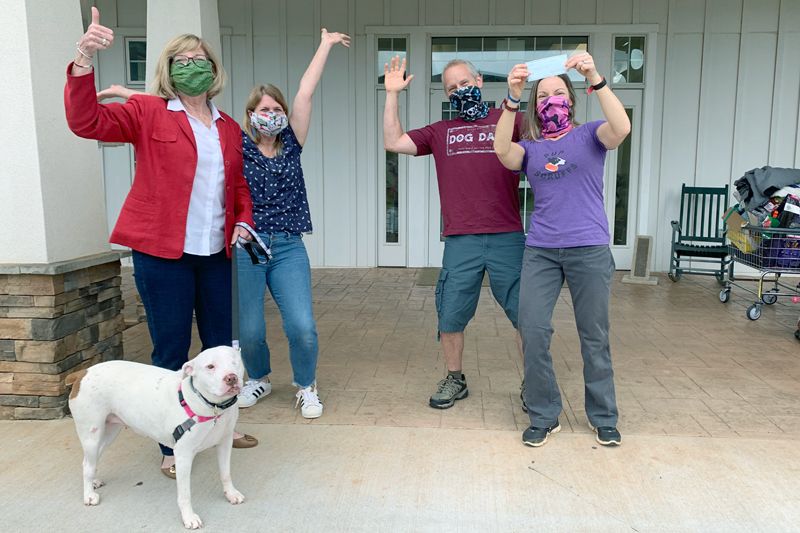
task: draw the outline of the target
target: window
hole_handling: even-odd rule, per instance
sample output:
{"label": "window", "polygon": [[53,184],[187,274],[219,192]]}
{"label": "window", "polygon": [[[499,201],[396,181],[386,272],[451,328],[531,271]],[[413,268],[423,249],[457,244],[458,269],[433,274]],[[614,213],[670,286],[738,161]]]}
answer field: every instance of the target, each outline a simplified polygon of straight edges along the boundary
{"label": "window", "polygon": [[399,159],[397,153],[385,151],[386,161],[386,175],[385,186],[386,208],[386,216],[385,243],[399,243]]}
{"label": "window", "polygon": [[[464,59],[472,62],[482,75],[485,82],[505,82],[508,73],[515,64],[564,53],[569,54],[588,49],[588,36],[538,36],[526,37],[522,36],[502,37],[432,37],[432,64],[431,81],[441,82],[441,75],[445,65],[452,59]],[[572,81],[583,82],[583,77],[570,69],[569,74]]]}
{"label": "window", "polygon": [[614,85],[638,83],[644,83],[644,64],[645,36],[616,36],[614,40],[613,70],[612,81]]}
{"label": "window", "polygon": [[[630,178],[631,157],[632,143],[630,134],[617,149],[616,187],[615,196],[613,245],[626,245],[627,241],[629,214]],[[625,110],[633,128],[633,109],[626,106]]]}
{"label": "window", "polygon": [[[385,192],[385,244],[396,244],[400,243],[399,223],[400,183],[399,160],[397,153],[385,152],[385,181],[383,185]],[[406,57],[407,47],[406,37],[379,37],[377,44],[378,53],[376,69],[378,84],[384,84],[384,65],[390,62],[394,56]]]}
{"label": "window", "polygon": [[378,83],[383,85],[384,79],[384,66],[390,62],[391,58],[397,55],[401,57],[401,59],[406,57],[406,38],[402,37],[378,37],[378,52],[377,71]]}
{"label": "window", "polygon": [[127,37],[125,40],[126,66],[126,84],[130,86],[144,86],[146,77],[146,38]]}

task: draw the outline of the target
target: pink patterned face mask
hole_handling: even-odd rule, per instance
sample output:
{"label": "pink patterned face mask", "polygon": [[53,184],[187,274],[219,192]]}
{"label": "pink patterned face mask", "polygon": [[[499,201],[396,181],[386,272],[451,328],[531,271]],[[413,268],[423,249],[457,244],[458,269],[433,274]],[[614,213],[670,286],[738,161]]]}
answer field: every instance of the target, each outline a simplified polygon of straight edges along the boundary
{"label": "pink patterned face mask", "polygon": [[541,130],[543,138],[550,138],[557,137],[571,130],[573,127],[569,117],[570,105],[569,100],[564,96],[558,95],[554,95],[546,98],[537,104],[536,110],[541,124]]}

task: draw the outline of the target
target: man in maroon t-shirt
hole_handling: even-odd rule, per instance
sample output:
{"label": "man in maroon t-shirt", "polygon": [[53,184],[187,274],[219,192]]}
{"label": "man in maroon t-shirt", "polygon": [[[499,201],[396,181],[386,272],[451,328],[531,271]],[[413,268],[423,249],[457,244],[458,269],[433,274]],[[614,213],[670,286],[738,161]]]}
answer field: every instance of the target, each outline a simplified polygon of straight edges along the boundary
{"label": "man in maroon t-shirt", "polygon": [[448,62],[442,74],[444,88],[453,108],[458,110],[459,118],[439,122],[404,133],[398,116],[398,94],[408,86],[414,76],[404,78],[406,61],[396,57],[385,68],[384,148],[389,151],[416,156],[434,154],[444,227],[445,246],[442,267],[436,289],[438,324],[448,374],[438,385],[429,402],[431,407],[445,409],[468,395],[466,379],[461,369],[465,327],[474,315],[480,294],[484,272],[488,271],[492,293],[516,329],[519,298],[519,282],[524,243],[518,193],[519,175],[503,167],[493,150],[494,131],[502,111],[490,108],[481,99],[482,78],[470,62],[458,59]]}

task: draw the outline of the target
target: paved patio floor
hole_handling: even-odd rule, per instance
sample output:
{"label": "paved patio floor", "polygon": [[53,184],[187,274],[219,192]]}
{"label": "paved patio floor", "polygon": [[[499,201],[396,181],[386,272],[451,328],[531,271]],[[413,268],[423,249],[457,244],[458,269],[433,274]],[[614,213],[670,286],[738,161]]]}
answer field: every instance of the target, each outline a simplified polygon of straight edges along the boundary
{"label": "paved patio floor", "polygon": [[[612,293],[612,343],[623,446],[609,450],[596,445],[586,424],[579,347],[568,291],[564,289],[555,312],[552,351],[564,399],[563,430],[541,449],[523,447],[519,438],[528,421],[519,404],[521,365],[511,326],[484,287],[476,318],[467,329],[464,365],[471,396],[444,412],[427,407],[427,399],[444,370],[437,338],[433,287],[416,285],[416,269],[314,269],[314,300],[320,340],[318,382],[326,413],[310,422],[296,411],[286,342],[275,305],[269,300],[266,307],[273,371],[273,394],[240,414],[240,427],[261,439],[259,448],[234,451],[233,472],[237,485],[249,498],[241,508],[229,506],[221,495],[212,454],[206,453],[194,464],[194,502],[210,531],[250,530],[263,531],[561,531],[793,531],[800,521],[800,343],[794,337],[800,306],[784,300],[765,308],[759,321],[749,321],[744,314],[754,297],[734,287],[731,301],[722,305],[714,279],[689,277],[675,284],[660,276],[658,286],[625,285],[616,280]],[[6,489],[0,510],[7,531],[80,531],[181,530],[172,483],[158,473],[155,445],[125,430],[100,464],[109,485],[101,490],[102,505],[88,510],[81,505],[79,444],[69,421],[0,423],[0,480]],[[150,345],[145,323],[125,331],[125,351],[127,359],[149,362]],[[125,272],[127,316],[135,316],[129,272]]]}
{"label": "paved patio floor", "polygon": [[[277,309],[270,298],[265,307],[272,366],[273,393],[254,407],[241,411],[242,421],[261,423],[417,427],[510,430],[523,431],[530,423],[521,409],[518,395],[523,369],[512,326],[484,286],[477,314],[465,333],[464,368],[471,396],[445,411],[428,408],[427,400],[445,371],[441,348],[436,339],[437,325],[433,287],[416,285],[417,269],[314,269],[314,297],[320,349],[318,383],[326,413],[316,421],[303,420],[295,406],[288,346]],[[718,301],[719,287],[713,278],[688,277],[675,284],[661,276],[658,286],[621,284],[619,272],[612,291],[612,346],[622,430],[626,434],[720,437],[734,436],[800,439],[800,343],[793,336],[800,310],[800,305],[784,299],[772,306],[764,306],[762,318],[750,322],[744,313],[755,297],[735,288],[727,305]],[[583,403],[582,362],[569,293],[563,290],[554,315],[554,335],[551,349],[566,409],[561,419],[563,430],[589,435]],[[149,363],[151,347],[145,323],[126,330],[125,349],[127,359]],[[197,338],[192,350],[200,350]]]}

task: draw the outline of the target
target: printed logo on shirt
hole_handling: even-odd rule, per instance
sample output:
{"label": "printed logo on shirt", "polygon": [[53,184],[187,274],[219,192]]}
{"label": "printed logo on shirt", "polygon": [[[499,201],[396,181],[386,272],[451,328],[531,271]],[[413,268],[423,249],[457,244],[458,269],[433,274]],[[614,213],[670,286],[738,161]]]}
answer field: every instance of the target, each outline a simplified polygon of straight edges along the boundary
{"label": "printed logo on shirt", "polygon": [[557,172],[560,166],[565,164],[566,162],[565,160],[559,157],[555,156],[548,159],[545,165],[545,169],[551,172]]}
{"label": "printed logo on shirt", "polygon": [[565,154],[564,151],[557,151],[543,154],[544,163],[543,170],[536,170],[532,173],[534,177],[549,181],[558,180],[572,173],[578,166],[574,163],[568,163],[564,158]]}
{"label": "printed logo on shirt", "polygon": [[495,125],[475,125],[454,127],[447,130],[447,156],[475,153],[494,153],[493,143],[494,141]]}

